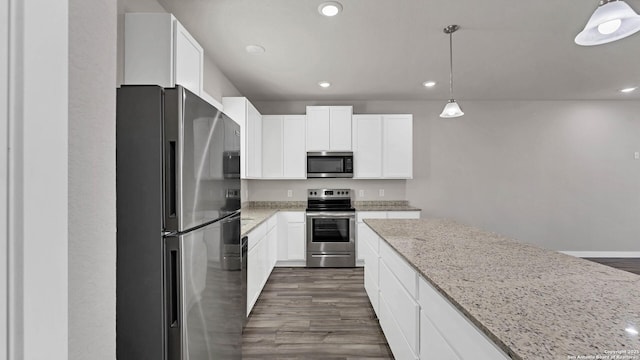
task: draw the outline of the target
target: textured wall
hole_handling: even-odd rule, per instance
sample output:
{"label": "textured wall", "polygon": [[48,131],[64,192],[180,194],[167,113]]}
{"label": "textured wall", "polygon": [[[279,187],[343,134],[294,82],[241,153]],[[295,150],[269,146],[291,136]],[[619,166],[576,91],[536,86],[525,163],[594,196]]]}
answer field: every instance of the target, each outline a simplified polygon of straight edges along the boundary
{"label": "textured wall", "polygon": [[[640,197],[637,192],[640,181],[640,160],[634,160],[633,153],[640,150],[640,101],[461,101],[466,116],[448,120],[439,118],[444,102],[361,101],[345,102],[253,102],[262,114],[304,114],[306,105],[354,104],[354,113],[414,113],[414,179],[406,181],[406,198],[410,203],[423,209],[423,216],[448,217],[551,249],[578,251],[640,251],[637,236],[640,232]],[[249,198],[274,193],[273,186],[265,181],[251,181]]]}
{"label": "textured wall", "polygon": [[115,1],[106,0],[70,0],[69,45],[69,338],[69,359],[115,359],[115,262],[116,258],[115,129],[116,39],[117,14]]}

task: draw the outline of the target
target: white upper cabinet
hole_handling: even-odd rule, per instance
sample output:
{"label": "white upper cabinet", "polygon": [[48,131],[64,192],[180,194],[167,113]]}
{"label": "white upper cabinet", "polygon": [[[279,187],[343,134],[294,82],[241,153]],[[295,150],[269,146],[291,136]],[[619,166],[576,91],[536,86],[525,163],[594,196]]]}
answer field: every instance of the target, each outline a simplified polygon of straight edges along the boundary
{"label": "white upper cabinet", "polygon": [[287,179],[306,179],[306,127],[305,121],[306,117],[303,115],[288,115],[283,117],[283,177]]}
{"label": "white upper cabinet", "polygon": [[307,151],[352,151],[351,140],[351,121],[353,109],[352,106],[307,106],[306,128],[307,132],[307,140],[306,147]]}
{"label": "white upper cabinet", "polygon": [[241,131],[240,143],[241,155],[241,165],[241,178],[246,179],[256,179],[262,177],[262,116],[254,106],[244,97],[224,97],[223,102],[224,112],[232,119],[240,125]]}
{"label": "white upper cabinet", "polygon": [[177,20],[173,15],[165,13],[126,13],[125,18],[124,84],[157,85],[164,87],[172,87],[176,85],[181,85],[198,95],[203,93],[203,61],[204,53],[202,48],[198,43]]}
{"label": "white upper cabinet", "polygon": [[354,178],[364,179],[369,178],[402,179],[412,178],[412,157],[413,153],[412,142],[413,135],[412,131],[413,119],[411,113],[401,115],[353,115],[353,141],[354,163]]}
{"label": "white upper cabinet", "polygon": [[306,168],[305,135],[306,131],[304,115],[264,115],[262,118],[262,178],[277,179],[302,179],[306,178]]}
{"label": "white upper cabinet", "polygon": [[413,127],[413,116],[409,114],[407,115],[383,115],[383,147],[382,174],[383,178],[393,178],[404,179],[413,177],[413,148],[412,143],[413,135],[412,131]]}
{"label": "white upper cabinet", "polygon": [[353,115],[353,142],[354,164],[354,178],[382,178],[382,115]]}

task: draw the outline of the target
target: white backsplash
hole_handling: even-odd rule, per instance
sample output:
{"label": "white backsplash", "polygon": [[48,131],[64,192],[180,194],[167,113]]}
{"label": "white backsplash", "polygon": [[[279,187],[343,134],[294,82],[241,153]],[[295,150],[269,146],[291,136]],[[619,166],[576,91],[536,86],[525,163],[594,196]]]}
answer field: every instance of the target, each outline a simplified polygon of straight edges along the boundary
{"label": "white backsplash", "polygon": [[[388,200],[406,200],[406,180],[365,180],[343,179],[309,179],[305,180],[246,180],[246,187],[243,181],[243,189],[248,189],[248,201],[305,201],[307,198],[307,189],[316,188],[340,188],[351,189],[355,191],[355,201]],[[288,197],[289,190],[291,190],[291,197]],[[384,195],[380,196],[381,190],[383,190]]]}

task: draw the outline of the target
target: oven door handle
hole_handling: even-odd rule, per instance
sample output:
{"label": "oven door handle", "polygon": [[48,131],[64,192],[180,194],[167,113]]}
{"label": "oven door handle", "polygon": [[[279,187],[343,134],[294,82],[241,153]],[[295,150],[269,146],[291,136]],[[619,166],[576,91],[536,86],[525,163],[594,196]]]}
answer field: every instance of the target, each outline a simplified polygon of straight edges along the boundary
{"label": "oven door handle", "polygon": [[342,217],[355,218],[355,213],[353,212],[342,212],[332,211],[330,212],[307,212],[306,216],[308,217],[306,218],[331,218]]}
{"label": "oven door handle", "polygon": [[354,255],[352,254],[311,254],[311,257],[315,257],[330,258],[347,257],[351,257]]}

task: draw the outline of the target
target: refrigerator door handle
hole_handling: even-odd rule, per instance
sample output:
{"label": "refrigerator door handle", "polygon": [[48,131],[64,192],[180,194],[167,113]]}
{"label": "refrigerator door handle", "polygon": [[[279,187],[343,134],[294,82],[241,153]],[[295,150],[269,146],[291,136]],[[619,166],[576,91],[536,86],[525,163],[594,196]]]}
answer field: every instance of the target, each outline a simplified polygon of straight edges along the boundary
{"label": "refrigerator door handle", "polygon": [[178,270],[179,266],[178,262],[179,256],[177,248],[170,251],[169,278],[169,324],[171,328],[179,328],[179,289]]}
{"label": "refrigerator door handle", "polygon": [[169,218],[175,218],[177,211],[177,181],[176,174],[177,176],[176,159],[176,141],[169,141],[168,172],[168,196],[167,196],[169,204],[168,205],[168,214]]}
{"label": "refrigerator door handle", "polygon": [[181,302],[181,289],[182,285],[181,280],[181,265],[180,241],[179,237],[170,236],[165,238],[165,321],[166,327],[164,331],[167,341],[167,359],[180,359],[181,347],[181,329],[182,325]]}

